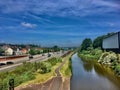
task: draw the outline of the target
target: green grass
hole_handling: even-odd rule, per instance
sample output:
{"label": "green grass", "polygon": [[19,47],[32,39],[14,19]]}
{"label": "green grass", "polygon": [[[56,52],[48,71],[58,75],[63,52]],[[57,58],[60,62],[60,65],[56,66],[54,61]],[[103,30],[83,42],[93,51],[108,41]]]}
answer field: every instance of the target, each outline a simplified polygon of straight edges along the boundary
{"label": "green grass", "polygon": [[60,74],[61,73],[63,77],[71,77],[72,73],[72,72],[71,68],[72,70],[71,65],[71,59],[70,58],[72,54],[70,54],[64,58],[62,59],[66,59],[66,62],[60,70]]}
{"label": "green grass", "polygon": [[[45,82],[55,76],[56,76],[55,71],[55,69],[61,65],[62,63],[62,59],[60,58],[52,58],[48,60],[43,62],[31,63],[24,62],[23,65],[19,66],[15,69],[12,71],[8,72],[4,72],[0,73],[0,90],[8,90],[9,85],[8,87],[8,85],[9,79],[13,78],[15,81],[15,87],[23,87],[30,84],[34,84],[41,83]],[[69,60],[69,57],[71,56],[67,56],[67,57],[63,59],[67,59],[67,61],[63,67],[63,70],[62,71],[66,73],[63,75],[70,76],[71,74],[71,70],[70,66],[71,64]]]}
{"label": "green grass", "polygon": [[91,62],[92,61],[93,62],[94,61],[95,63],[98,59],[98,57],[91,55],[85,54],[87,55],[83,54],[78,54],[78,55],[81,59],[82,61]]}
{"label": "green grass", "polygon": [[101,49],[97,48],[95,49],[91,49],[80,51],[79,50],[78,55],[82,60],[87,61],[99,60],[99,59],[102,54],[103,53]]}
{"label": "green grass", "polygon": [[58,58],[52,58],[48,59],[49,60],[43,62],[39,62],[31,63],[25,62],[21,65],[17,67],[12,71],[8,72],[4,72],[0,73],[0,90],[8,90],[9,84],[8,86],[9,79],[13,78],[15,83],[14,86],[16,87],[20,85],[26,85],[30,83],[40,83],[44,82],[50,78],[54,76],[55,76],[55,69],[62,63],[62,59]]}
{"label": "green grass", "polygon": [[54,66],[51,68],[51,72],[43,74],[37,73],[35,75],[35,79],[27,82],[23,83],[19,86],[17,88],[26,86],[32,84],[43,83],[55,76],[56,76],[55,71],[55,69],[61,65],[60,61],[59,63],[58,63]]}

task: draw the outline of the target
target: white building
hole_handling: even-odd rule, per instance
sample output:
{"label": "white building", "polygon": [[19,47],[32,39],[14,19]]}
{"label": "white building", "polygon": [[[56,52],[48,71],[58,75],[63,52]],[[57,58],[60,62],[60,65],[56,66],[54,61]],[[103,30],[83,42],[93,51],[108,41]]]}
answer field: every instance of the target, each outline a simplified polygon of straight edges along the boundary
{"label": "white building", "polygon": [[11,48],[7,48],[5,51],[5,55],[13,55],[13,49]]}
{"label": "white building", "polygon": [[14,55],[22,55],[22,53],[20,49],[18,48],[17,47],[14,51]]}
{"label": "white building", "polygon": [[108,50],[115,50],[120,51],[120,32],[118,32],[110,36],[105,38],[104,40],[103,38],[103,46],[102,44],[103,49]]}

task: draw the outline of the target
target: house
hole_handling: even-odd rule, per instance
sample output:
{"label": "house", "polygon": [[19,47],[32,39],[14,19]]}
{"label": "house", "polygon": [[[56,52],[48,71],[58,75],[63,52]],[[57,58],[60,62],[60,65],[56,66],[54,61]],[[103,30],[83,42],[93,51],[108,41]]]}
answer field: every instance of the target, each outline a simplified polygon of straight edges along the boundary
{"label": "house", "polygon": [[29,51],[25,48],[24,48],[21,50],[22,54],[27,54],[28,52]]}
{"label": "house", "polygon": [[5,54],[6,55],[13,55],[13,49],[9,47],[7,49],[6,47]]}
{"label": "house", "polygon": [[14,48],[14,55],[22,55],[22,53],[19,48]]}
{"label": "house", "polygon": [[104,50],[109,50],[117,52],[120,52],[120,32],[118,32],[110,36],[103,39],[103,43],[102,46]]}

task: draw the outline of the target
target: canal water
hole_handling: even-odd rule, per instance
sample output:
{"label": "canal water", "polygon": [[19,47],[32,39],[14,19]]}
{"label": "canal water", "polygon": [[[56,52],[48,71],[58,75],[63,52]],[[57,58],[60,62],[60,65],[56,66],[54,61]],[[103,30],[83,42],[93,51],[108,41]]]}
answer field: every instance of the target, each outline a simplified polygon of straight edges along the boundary
{"label": "canal water", "polygon": [[72,67],[73,75],[71,79],[71,90],[120,90],[120,79],[114,75],[112,71],[109,69],[100,65],[100,64],[94,62],[92,63],[84,62],[76,55],[78,54],[74,54],[72,57]]}

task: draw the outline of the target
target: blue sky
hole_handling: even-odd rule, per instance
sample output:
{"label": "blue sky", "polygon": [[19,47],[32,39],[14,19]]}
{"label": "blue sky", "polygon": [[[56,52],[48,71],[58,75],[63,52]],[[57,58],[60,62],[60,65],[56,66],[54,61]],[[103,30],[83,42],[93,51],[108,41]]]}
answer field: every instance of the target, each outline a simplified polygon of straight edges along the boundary
{"label": "blue sky", "polygon": [[43,46],[51,46],[55,45],[64,46],[79,46],[84,38],[88,38],[89,37],[93,39],[98,36],[105,34],[109,32],[116,32],[120,30],[120,1],[118,0],[0,0],[0,42],[3,43],[3,42],[8,43],[28,43],[39,44]]}

